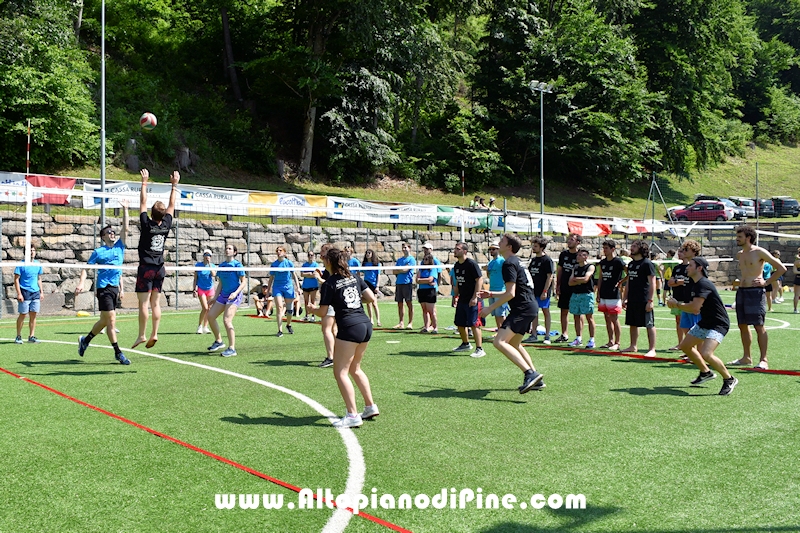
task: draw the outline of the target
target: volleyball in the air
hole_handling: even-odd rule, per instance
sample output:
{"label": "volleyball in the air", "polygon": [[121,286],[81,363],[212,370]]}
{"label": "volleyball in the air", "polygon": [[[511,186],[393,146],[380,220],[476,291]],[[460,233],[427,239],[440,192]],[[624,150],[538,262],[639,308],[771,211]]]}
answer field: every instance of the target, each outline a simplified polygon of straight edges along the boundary
{"label": "volleyball in the air", "polygon": [[153,130],[157,125],[157,119],[155,115],[146,111],[145,113],[141,115],[139,122],[141,127],[146,130]]}

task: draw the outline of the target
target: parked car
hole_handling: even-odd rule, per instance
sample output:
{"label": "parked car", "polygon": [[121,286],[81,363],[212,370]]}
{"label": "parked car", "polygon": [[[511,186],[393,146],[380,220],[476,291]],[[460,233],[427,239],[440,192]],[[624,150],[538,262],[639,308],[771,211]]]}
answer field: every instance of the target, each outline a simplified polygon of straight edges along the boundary
{"label": "parked car", "polygon": [[[734,214],[733,218],[738,220],[748,216],[746,210],[737,205],[732,199],[715,196],[711,195],[697,194],[695,196],[695,202],[704,200],[711,201],[720,201],[732,210]],[[753,215],[754,217],[754,210]]]}
{"label": "parked car", "polygon": [[680,221],[724,221],[734,219],[734,213],[732,209],[720,201],[700,200],[682,209],[675,210],[672,214],[673,218]]}
{"label": "parked car", "polygon": [[797,200],[787,196],[778,196],[771,199],[774,205],[775,216],[792,216],[797,217],[800,213],[800,204]]}
{"label": "parked car", "polygon": [[775,213],[773,201],[769,199],[759,199],[758,204],[758,216],[761,218],[765,218],[774,217]]}
{"label": "parked car", "polygon": [[751,199],[738,197],[730,197],[729,199],[746,213],[743,215],[748,218],[755,218],[755,201]]}

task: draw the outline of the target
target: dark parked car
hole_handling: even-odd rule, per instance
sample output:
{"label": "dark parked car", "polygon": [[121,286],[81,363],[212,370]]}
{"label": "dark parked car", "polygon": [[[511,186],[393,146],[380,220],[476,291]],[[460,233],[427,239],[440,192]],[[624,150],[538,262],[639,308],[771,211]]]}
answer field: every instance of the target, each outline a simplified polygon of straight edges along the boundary
{"label": "dark parked car", "polygon": [[775,216],[792,216],[797,217],[800,213],[800,203],[796,200],[787,196],[772,197],[772,199],[774,206]]}
{"label": "dark parked car", "polygon": [[758,199],[758,214],[759,218],[774,217],[775,215],[775,211],[773,201],[768,199]]}

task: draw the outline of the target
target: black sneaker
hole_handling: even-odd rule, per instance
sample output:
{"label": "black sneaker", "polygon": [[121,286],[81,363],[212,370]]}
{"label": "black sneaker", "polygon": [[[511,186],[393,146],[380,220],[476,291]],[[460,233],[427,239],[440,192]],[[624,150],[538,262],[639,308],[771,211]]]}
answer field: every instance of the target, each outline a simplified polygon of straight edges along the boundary
{"label": "black sneaker", "polygon": [[730,394],[738,383],[738,379],[732,376],[731,378],[723,380],[723,384],[722,388],[719,393],[719,395],[726,396]]}
{"label": "black sneaker", "polygon": [[569,338],[569,337],[563,334],[562,334],[553,341],[556,342],[568,342]]}
{"label": "black sneaker", "polygon": [[530,388],[531,391],[536,391],[544,389],[546,386],[546,384],[542,381],[544,380],[540,380],[537,384]]}
{"label": "black sneaker", "polygon": [[276,336],[279,338],[283,336],[284,335],[282,331],[278,331]]}
{"label": "black sneaker", "polygon": [[286,327],[289,334],[294,334],[293,329],[291,325],[287,325]]}
{"label": "black sneaker", "polygon": [[333,366],[333,360],[329,358],[326,357],[318,366],[320,368],[327,368]]}
{"label": "black sneaker", "polygon": [[79,356],[83,357],[86,350],[88,346],[88,343],[85,343],[85,337],[81,336],[79,339],[78,352]]}
{"label": "black sneaker", "polygon": [[706,373],[700,373],[697,378],[690,382],[690,385],[696,386],[716,378],[716,374],[710,371]]}
{"label": "black sneaker", "polygon": [[543,379],[543,375],[535,371],[534,370],[531,374],[527,374],[524,379],[523,383],[521,387],[519,387],[519,393],[524,394],[528,392]]}

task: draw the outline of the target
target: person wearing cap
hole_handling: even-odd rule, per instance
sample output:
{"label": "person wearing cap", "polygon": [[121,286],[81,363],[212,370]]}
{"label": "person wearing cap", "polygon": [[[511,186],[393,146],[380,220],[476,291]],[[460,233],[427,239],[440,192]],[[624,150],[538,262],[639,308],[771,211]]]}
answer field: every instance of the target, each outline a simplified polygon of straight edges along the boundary
{"label": "person wearing cap", "polygon": [[435,304],[437,300],[438,282],[441,268],[436,268],[436,265],[441,265],[440,261],[434,257],[432,253],[433,247],[429,241],[422,245],[423,251],[423,257],[421,261],[422,268],[417,271],[417,297],[422,309],[423,321],[423,326],[419,333],[438,333],[438,323]]}
{"label": "person wearing cap", "polygon": [[208,248],[202,251],[202,260],[197,262],[194,266],[201,269],[194,271],[193,290],[193,296],[199,300],[201,307],[196,334],[211,333],[208,322],[208,313],[210,306],[209,301],[214,295],[214,279],[216,276],[215,265],[211,262],[212,252]]}
{"label": "person wearing cap", "polygon": [[729,331],[730,323],[726,309],[715,286],[708,278],[709,262],[703,257],[698,256],[689,261],[687,268],[687,275],[693,282],[690,289],[692,302],[686,303],[680,302],[673,297],[668,300],[668,307],[700,315],[700,321],[689,330],[680,344],[680,349],[688,356],[689,360],[699,368],[701,374],[690,384],[696,386],[715,378],[716,374],[709,369],[709,365],[723,376],[723,385],[718,395],[726,396],[730,394],[738,383],[738,379],[732,376],[722,361],[713,353]]}
{"label": "person wearing cap", "polygon": [[[117,333],[115,325],[116,309],[120,292],[122,270],[118,268],[97,269],[95,287],[100,317],[87,335],[79,337],[78,350],[79,356],[83,357],[92,339],[101,333],[104,328],[115,353],[116,360],[124,365],[131,365],[130,360],[125,357],[118,344]],[[129,219],[128,208],[128,202],[123,200],[119,202],[123,208],[123,219],[119,239],[110,225],[101,229],[100,235],[103,245],[93,251],[87,263],[91,264],[121,266],[124,260]],[[83,293],[87,272],[84,268],[81,273],[79,282],[75,289],[75,295]]]}
{"label": "person wearing cap", "polygon": [[[489,246],[489,253],[492,258],[490,262],[486,265],[486,270],[489,281],[489,292],[503,292],[505,285],[502,274],[502,269],[505,259],[499,253],[499,240],[495,240]],[[507,302],[496,307],[492,312],[498,329],[502,326],[503,322],[511,310]],[[495,303],[496,298],[492,297],[488,299],[490,306]]]}
{"label": "person wearing cap", "polygon": [[[742,248],[737,254],[741,273],[741,281],[736,293],[736,312],[743,348],[743,356],[727,364],[731,366],[744,366],[752,364],[751,350],[752,336],[749,326],[753,325],[757,335],[757,340],[760,352],[760,361],[755,368],[764,370],[768,369],[767,353],[768,337],[765,325],[767,303],[765,289],[786,272],[786,267],[767,250],[756,245],[757,234],[755,228],[745,225],[736,228],[736,244]],[[767,262],[775,269],[766,280],[763,275],[764,266]]]}
{"label": "person wearing cap", "polygon": [[495,204],[495,198],[493,197],[492,196],[489,200],[488,208],[490,211],[497,210],[499,210],[498,209]]}

